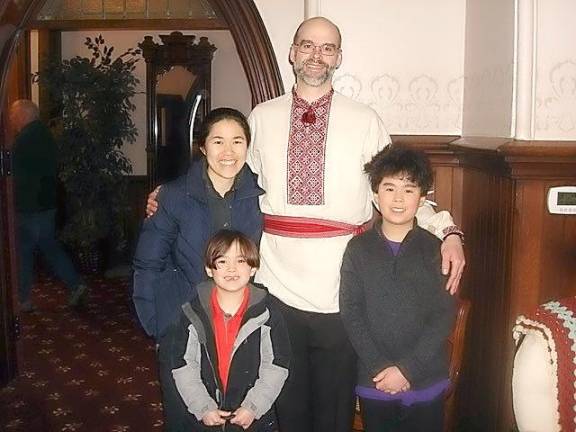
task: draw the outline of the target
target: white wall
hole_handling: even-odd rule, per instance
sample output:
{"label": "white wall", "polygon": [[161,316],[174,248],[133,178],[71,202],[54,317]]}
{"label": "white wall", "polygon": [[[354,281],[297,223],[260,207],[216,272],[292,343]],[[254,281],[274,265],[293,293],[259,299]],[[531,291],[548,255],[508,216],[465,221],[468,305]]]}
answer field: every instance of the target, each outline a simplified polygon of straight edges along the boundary
{"label": "white wall", "polygon": [[576,27],[573,22],[576,17],[576,2],[572,0],[546,0],[537,2],[536,15],[537,28],[536,39],[536,62],[535,139],[546,140],[576,140]]}
{"label": "white wall", "polygon": [[[351,2],[336,0],[255,0],[272,42],[286,91],[290,90],[295,80],[287,57],[295,29],[304,18],[318,14],[328,17],[341,27],[343,38],[343,64],[334,77],[336,89],[375,108],[382,117],[391,134],[450,134],[470,136],[509,137],[515,129],[514,105],[514,0],[358,0]],[[535,37],[535,89],[534,126],[536,139],[576,139],[576,51],[574,47],[576,27],[571,24],[576,12],[576,3],[572,0],[533,0],[536,5]],[[232,39],[227,31],[191,32],[207,36],[218,47],[213,65],[213,106],[234,105],[247,113],[250,109],[250,91]],[[141,130],[137,143],[126,148],[126,154],[134,161],[134,174],[145,174],[145,98],[143,94],[138,96],[135,119]],[[105,40],[117,46],[117,52],[142,40],[144,35],[152,32],[128,31],[103,32]],[[92,33],[66,32],[63,36],[63,55],[68,56],[77,53],[87,54],[83,44],[84,37]],[[140,62],[137,70],[144,91],[144,62]]]}
{"label": "white wall", "polygon": [[[183,34],[194,34],[198,37],[205,36],[218,48],[214,55],[212,66],[212,107],[227,106],[235,107],[248,115],[251,108],[251,94],[245,74],[231,36],[228,31],[187,31]],[[107,44],[115,47],[115,53],[121,53],[131,47],[136,48],[138,43],[143,41],[145,35],[155,36],[155,42],[161,42],[157,35],[170,33],[167,31],[144,31],[121,30],[117,31],[88,32],[80,31],[62,33],[62,58],[69,58],[75,55],[89,56],[89,52],[84,45],[85,36],[92,37],[101,33]],[[133,119],[138,129],[138,136],[135,144],[123,146],[123,151],[132,162],[134,175],[146,175],[146,155],[145,151],[146,141],[146,80],[145,63],[143,59],[137,63],[135,74],[140,80],[139,91],[134,100],[136,110],[133,115]]]}
{"label": "white wall", "polygon": [[[287,59],[292,37],[303,12],[318,13],[332,20],[340,27],[343,37],[343,64],[336,74],[334,84],[336,89],[353,98],[373,106],[382,117],[390,133],[405,134],[460,134],[461,128],[465,1],[461,0],[357,0],[353,2],[344,2],[340,0],[321,0],[303,2],[256,0],[273,42],[283,74],[285,89],[290,89],[294,81]],[[289,10],[287,5],[292,5],[292,17],[288,16]],[[271,13],[273,8],[277,8],[276,14]]]}
{"label": "white wall", "polygon": [[289,61],[289,51],[294,33],[297,27],[305,17],[305,0],[254,0],[265,26],[272,44],[275,53],[282,78],[285,90],[289,91],[293,85],[294,77]]}
{"label": "white wall", "polygon": [[514,68],[514,2],[498,0],[468,0],[466,15],[465,78],[462,134],[466,136],[483,136],[510,137],[512,127]]}

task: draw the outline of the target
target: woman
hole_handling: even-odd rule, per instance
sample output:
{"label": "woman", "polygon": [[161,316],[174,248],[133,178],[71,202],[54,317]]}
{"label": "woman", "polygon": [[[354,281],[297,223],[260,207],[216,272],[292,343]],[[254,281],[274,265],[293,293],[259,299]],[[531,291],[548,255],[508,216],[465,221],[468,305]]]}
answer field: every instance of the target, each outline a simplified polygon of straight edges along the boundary
{"label": "woman", "polygon": [[155,337],[158,344],[159,369],[167,431],[186,430],[186,409],[175,388],[171,373],[174,366],[174,356],[171,342],[166,335],[167,328],[179,316],[180,306],[196,297],[195,286],[206,277],[203,260],[205,246],[212,235],[221,229],[233,229],[243,232],[258,244],[262,229],[262,215],[259,208],[258,197],[265,192],[258,185],[253,174],[245,163],[248,145],[251,139],[249,126],[243,114],[231,108],[219,108],[210,112],[203,122],[198,140],[202,158],[193,161],[187,173],[172,182],[163,185],[158,196],[159,206],[158,211],[144,222],[134,258],[134,288],[133,299],[140,322],[148,334]]}

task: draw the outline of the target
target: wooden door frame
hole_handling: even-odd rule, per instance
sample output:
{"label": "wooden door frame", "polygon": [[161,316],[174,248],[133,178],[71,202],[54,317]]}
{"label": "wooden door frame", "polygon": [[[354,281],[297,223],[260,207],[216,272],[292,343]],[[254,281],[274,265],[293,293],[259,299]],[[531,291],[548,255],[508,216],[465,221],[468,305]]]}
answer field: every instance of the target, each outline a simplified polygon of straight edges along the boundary
{"label": "wooden door frame", "polygon": [[[277,61],[263,21],[253,0],[209,0],[211,5],[228,26],[234,41],[248,81],[252,96],[252,106],[283,94],[284,89]],[[11,178],[0,178],[0,367],[0,386],[10,380],[16,373],[15,339],[13,329],[14,318],[11,301],[12,293],[17,293],[17,278],[14,210]],[[1,120],[5,114],[7,90],[6,81],[10,64],[14,57],[17,46],[26,30],[46,0],[9,0],[0,5],[0,29],[3,37],[0,42],[0,151],[5,147],[5,126]],[[157,20],[152,29],[158,28]]]}

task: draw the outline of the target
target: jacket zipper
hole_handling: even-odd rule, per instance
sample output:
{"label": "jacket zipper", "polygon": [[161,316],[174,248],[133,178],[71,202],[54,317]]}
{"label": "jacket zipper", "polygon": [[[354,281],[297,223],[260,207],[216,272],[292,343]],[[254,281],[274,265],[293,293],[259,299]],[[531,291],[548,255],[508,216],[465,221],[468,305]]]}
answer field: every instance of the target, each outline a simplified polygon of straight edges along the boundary
{"label": "jacket zipper", "polygon": [[[218,409],[222,409],[224,402],[224,395],[219,386],[217,377],[214,365],[211,358],[210,353],[208,349],[207,344],[204,344],[204,348],[207,356],[208,362],[212,371],[215,386],[216,390],[216,401],[218,404]],[[220,427],[223,432],[224,432],[226,423]]]}

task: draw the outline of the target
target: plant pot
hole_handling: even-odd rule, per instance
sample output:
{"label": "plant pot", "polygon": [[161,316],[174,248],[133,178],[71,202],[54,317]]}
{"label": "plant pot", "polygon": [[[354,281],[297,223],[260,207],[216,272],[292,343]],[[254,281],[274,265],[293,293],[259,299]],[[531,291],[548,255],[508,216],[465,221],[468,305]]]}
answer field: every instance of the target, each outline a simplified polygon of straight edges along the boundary
{"label": "plant pot", "polygon": [[93,245],[88,247],[77,250],[75,256],[76,254],[77,267],[78,271],[83,274],[93,274],[98,273],[102,271],[103,261],[103,255],[101,249],[97,245]]}

